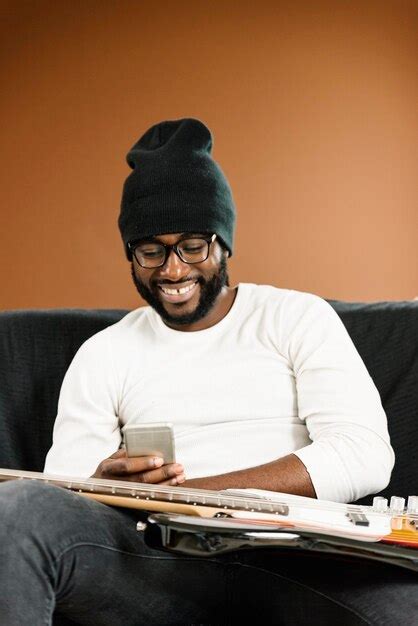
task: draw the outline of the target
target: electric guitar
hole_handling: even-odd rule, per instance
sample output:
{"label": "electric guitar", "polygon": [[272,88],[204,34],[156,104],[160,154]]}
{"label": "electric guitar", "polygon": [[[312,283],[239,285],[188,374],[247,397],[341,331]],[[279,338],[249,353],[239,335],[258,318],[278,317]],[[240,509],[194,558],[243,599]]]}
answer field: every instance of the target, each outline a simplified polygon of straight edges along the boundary
{"label": "electric guitar", "polygon": [[215,491],[92,478],[70,478],[20,470],[0,469],[0,482],[11,480],[34,480],[64,488],[111,506],[133,508],[151,513],[146,523],[139,522],[137,529],[144,532],[145,541],[152,547],[191,555],[208,556],[236,550],[266,546],[315,551],[381,560],[418,571],[418,496],[410,496],[406,507],[404,498],[392,497],[389,505],[385,498],[375,498],[372,506],[338,503],[282,493],[259,490],[238,489]]}

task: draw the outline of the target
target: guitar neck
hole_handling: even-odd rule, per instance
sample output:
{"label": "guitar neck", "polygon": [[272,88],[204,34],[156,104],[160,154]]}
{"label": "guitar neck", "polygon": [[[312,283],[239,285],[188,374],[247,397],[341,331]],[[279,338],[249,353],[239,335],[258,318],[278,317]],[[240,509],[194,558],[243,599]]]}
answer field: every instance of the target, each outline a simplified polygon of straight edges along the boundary
{"label": "guitar neck", "polygon": [[[372,507],[329,502],[288,494],[262,491],[258,493],[245,495],[247,490],[237,490],[215,491],[124,481],[49,475],[44,473],[5,469],[0,469],[0,482],[11,480],[35,480],[61,487],[112,506],[144,510],[151,512],[181,514],[203,518],[224,517],[231,517],[242,520],[251,520],[271,527],[272,525],[315,529],[319,532],[329,532],[366,541],[377,541],[387,537],[399,543],[408,541],[417,544],[418,515],[398,514],[392,518],[390,512],[383,513],[374,511]],[[392,530],[397,528],[403,532],[402,537],[393,535]]]}
{"label": "guitar neck", "polygon": [[215,513],[232,509],[237,510],[282,515],[286,515],[288,511],[288,505],[282,501],[268,502],[258,497],[238,497],[229,495],[224,492],[158,485],[116,480],[109,480],[94,478],[64,477],[35,472],[16,470],[0,469],[0,482],[11,480],[35,480],[54,485],[73,491],[110,505],[152,511],[171,512],[212,517]]}

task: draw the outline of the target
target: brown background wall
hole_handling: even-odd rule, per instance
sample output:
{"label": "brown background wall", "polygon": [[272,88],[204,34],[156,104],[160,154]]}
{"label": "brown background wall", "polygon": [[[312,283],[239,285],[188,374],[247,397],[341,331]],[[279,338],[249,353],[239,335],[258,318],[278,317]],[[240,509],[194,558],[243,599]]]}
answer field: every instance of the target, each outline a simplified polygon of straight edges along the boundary
{"label": "brown background wall", "polygon": [[418,219],[417,153],[418,123],[416,105],[418,100],[417,51],[418,9],[416,1],[288,1],[147,1],[56,1],[2,2],[1,51],[1,157],[0,308],[53,307],[136,307],[140,302],[132,283],[116,226],[122,184],[129,170],[124,160],[127,150],[148,127],[160,120],[192,116],[200,118],[214,131],[214,155],[230,180],[239,212],[235,254],[230,263],[231,285],[240,281],[264,283],[316,293],[322,297],[361,301],[410,299],[418,295],[417,223]]}

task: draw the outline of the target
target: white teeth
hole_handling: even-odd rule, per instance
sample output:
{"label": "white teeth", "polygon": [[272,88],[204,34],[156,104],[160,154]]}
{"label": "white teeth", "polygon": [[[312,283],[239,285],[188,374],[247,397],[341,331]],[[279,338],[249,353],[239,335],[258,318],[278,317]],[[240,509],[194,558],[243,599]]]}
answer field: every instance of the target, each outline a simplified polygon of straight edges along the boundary
{"label": "white teeth", "polygon": [[194,287],[196,283],[194,283],[191,285],[183,288],[177,289],[169,289],[165,287],[161,286],[162,291],[167,294],[170,295],[175,295],[184,294],[188,292]]}

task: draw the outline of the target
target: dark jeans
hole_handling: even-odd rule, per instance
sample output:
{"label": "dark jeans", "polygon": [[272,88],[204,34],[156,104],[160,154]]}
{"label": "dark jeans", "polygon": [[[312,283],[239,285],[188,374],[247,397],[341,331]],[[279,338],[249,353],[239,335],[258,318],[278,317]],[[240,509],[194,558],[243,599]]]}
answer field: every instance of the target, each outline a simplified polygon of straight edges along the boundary
{"label": "dark jeans", "polygon": [[109,507],[63,489],[34,481],[14,481],[0,484],[0,626],[35,626],[70,623],[112,626],[163,624],[236,624],[247,621],[296,626],[317,624],[344,625],[418,625],[418,574],[396,567],[362,560],[344,560],[318,555],[284,553],[277,549],[260,549],[223,555],[209,559],[174,555],[148,548],[135,524],[141,513]]}

